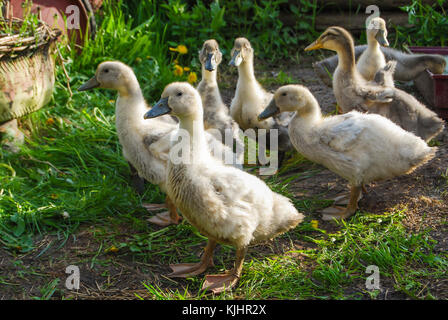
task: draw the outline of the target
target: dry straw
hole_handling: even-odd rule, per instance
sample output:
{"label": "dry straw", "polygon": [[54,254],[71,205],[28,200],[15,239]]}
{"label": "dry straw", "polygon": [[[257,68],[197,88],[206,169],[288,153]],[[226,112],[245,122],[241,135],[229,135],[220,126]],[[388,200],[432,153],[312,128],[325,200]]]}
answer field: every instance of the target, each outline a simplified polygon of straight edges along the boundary
{"label": "dry straw", "polygon": [[0,59],[6,56],[14,58],[20,55],[27,55],[33,52],[39,48],[48,44],[57,39],[61,33],[61,31],[57,29],[50,29],[46,24],[41,21],[38,22],[38,26],[31,35],[22,33],[19,32],[24,22],[23,19],[13,18],[11,19],[4,19],[0,20],[0,24],[10,26],[9,30],[13,30],[18,32],[13,34],[9,33],[0,34]]}

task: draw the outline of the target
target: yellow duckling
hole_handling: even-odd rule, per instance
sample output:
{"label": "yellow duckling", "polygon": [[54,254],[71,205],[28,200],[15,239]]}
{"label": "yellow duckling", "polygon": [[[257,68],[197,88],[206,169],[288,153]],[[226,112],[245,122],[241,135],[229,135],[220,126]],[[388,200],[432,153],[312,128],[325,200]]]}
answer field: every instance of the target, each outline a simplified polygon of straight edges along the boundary
{"label": "yellow duckling", "polygon": [[420,138],[411,133],[404,130],[386,118],[379,115],[361,113],[354,111],[341,115],[322,117],[321,111],[316,99],[306,87],[299,85],[287,85],[278,89],[269,105],[260,115],[261,120],[282,112],[296,112],[288,127],[290,138],[297,151],[312,161],[321,164],[347,180],[351,184],[350,200],[347,207],[331,207],[323,211],[323,220],[347,218],[355,213],[363,184],[391,178],[411,172],[434,157],[437,148],[431,148]]}
{"label": "yellow duckling", "polygon": [[[144,120],[143,116],[149,109],[144,98],[138,81],[132,69],[124,63],[117,61],[105,61],[98,66],[94,76],[77,90],[83,91],[95,88],[105,88],[118,91],[118,97],[116,101],[116,129],[124,156],[138,176],[151,183],[159,186],[162,191],[166,193],[166,171],[170,147],[170,139],[177,131],[178,125],[172,117],[167,115],[156,119]],[[181,218],[178,214],[176,207],[167,195],[165,204],[144,204],[143,206],[150,211],[165,208],[169,209],[150,218],[149,222],[161,226],[167,226],[171,224],[178,224]],[[214,138],[210,133],[205,134],[207,146],[216,154],[217,159],[227,158],[232,160],[233,164],[237,165],[233,151]]]}
{"label": "yellow duckling", "polygon": [[367,49],[362,53],[357,62],[356,66],[359,72],[365,79],[370,81],[374,79],[375,75],[379,70],[384,68],[386,64],[386,60],[384,55],[379,46],[389,46],[387,39],[387,33],[386,22],[381,17],[377,17],[370,20],[369,24],[366,31],[367,37]]}
{"label": "yellow duckling", "polygon": [[176,82],[168,85],[164,90],[158,103],[144,116],[147,119],[169,114],[176,116],[180,122],[180,131],[186,132],[188,137],[186,147],[187,161],[168,161],[166,189],[168,194],[187,220],[209,239],[206,249],[199,263],[172,265],[173,273],[169,276],[184,277],[200,274],[213,264],[213,250],[218,242],[232,245],[237,248],[235,266],[229,273],[221,275],[207,275],[203,287],[216,293],[236,285],[242,271],[244,259],[249,245],[270,239],[294,227],[303,220],[303,215],[297,211],[289,199],[272,191],[261,179],[231,166],[226,166],[212,158],[205,142],[205,134],[201,96],[190,84]]}

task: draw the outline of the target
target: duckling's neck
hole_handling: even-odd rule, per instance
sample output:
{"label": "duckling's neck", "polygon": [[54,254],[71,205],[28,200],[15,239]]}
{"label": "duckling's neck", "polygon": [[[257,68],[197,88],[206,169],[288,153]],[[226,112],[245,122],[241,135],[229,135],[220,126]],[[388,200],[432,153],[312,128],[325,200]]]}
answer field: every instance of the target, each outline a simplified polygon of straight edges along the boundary
{"label": "duckling's neck", "polygon": [[310,93],[306,100],[307,104],[299,110],[291,121],[296,124],[291,124],[298,128],[312,128],[318,123],[322,120],[322,115],[321,110],[317,101],[314,96]]}
{"label": "duckling's neck", "polygon": [[355,65],[355,56],[354,47],[353,43],[352,43],[348,41],[347,42],[338,47],[336,51],[338,55],[338,68],[339,68],[347,73],[352,73],[356,70]]}
{"label": "duckling's neck", "polygon": [[127,97],[137,98],[138,97],[143,97],[139,83],[135,75],[136,74],[130,73],[125,76],[124,80],[124,84],[119,87],[118,90],[120,96],[124,98]]}
{"label": "duckling's neck", "polygon": [[117,123],[121,123],[130,122],[128,123],[136,125],[141,122],[144,121],[143,116],[146,111],[147,113],[147,107],[137,79],[136,80],[135,76],[127,79],[126,84],[118,89],[118,98],[116,104],[116,119]]}
{"label": "duckling's neck", "polygon": [[179,117],[179,128],[187,133],[189,138],[189,150],[191,155],[190,159],[193,164],[200,162],[207,161],[209,153],[207,151],[208,149],[206,141],[204,125],[203,120],[203,112],[201,106],[197,111],[197,112],[190,115],[186,116]]}
{"label": "duckling's neck", "polygon": [[380,47],[378,42],[373,34],[368,34],[367,36],[367,40],[368,48],[369,50],[374,51],[380,50]]}
{"label": "duckling's neck", "polygon": [[217,70],[209,71],[205,70],[202,66],[202,77],[201,81],[198,86],[197,89],[201,96],[203,105],[205,111],[211,112],[211,106],[218,106],[222,104],[222,100],[217,81]]}
{"label": "duckling's neck", "polygon": [[202,78],[201,82],[203,81],[208,85],[217,85],[217,69],[210,71],[206,70],[204,66],[202,66]]}
{"label": "duckling's neck", "polygon": [[253,62],[253,58],[250,57],[245,60],[244,59],[238,67],[238,75],[239,73],[238,83],[248,83],[248,84],[252,83],[256,83],[256,78],[255,78]]}

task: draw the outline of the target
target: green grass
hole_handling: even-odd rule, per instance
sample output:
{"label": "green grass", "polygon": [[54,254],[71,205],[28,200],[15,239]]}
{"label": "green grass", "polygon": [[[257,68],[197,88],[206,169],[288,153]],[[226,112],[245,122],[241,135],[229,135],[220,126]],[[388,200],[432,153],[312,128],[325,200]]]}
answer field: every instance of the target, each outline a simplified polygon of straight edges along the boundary
{"label": "green grass", "polygon": [[[129,215],[138,210],[141,200],[128,185],[129,170],[122,156],[115,129],[114,103],[115,93],[103,90],[82,93],[75,90],[71,98],[66,86],[66,81],[60,66],[58,66],[54,97],[49,106],[24,118],[21,125],[29,134],[29,138],[19,154],[10,154],[0,149],[0,241],[6,246],[23,252],[32,249],[33,243],[31,239],[32,235],[53,231],[62,231],[67,236],[83,222],[96,223],[109,216],[124,212]],[[87,44],[81,55],[72,48],[71,52],[62,45],[61,49],[67,62],[65,66],[71,78],[71,87],[75,89],[93,75],[97,64],[108,59],[121,60],[133,66],[139,77],[144,93],[157,99],[162,87],[175,79],[171,72],[169,58],[164,58],[168,46],[161,44],[163,35],[148,33],[144,29],[150,22],[131,29],[130,22],[126,22],[119,8],[106,1],[105,8],[106,14],[95,40]],[[163,197],[156,186],[148,189],[144,199],[162,201]],[[70,215],[70,219],[62,218],[65,211]]]}
{"label": "green grass", "polygon": [[[443,279],[448,265],[447,255],[435,255],[431,253],[434,242],[425,231],[418,234],[409,234],[400,223],[404,216],[403,212],[396,212],[377,215],[365,213],[356,215],[350,222],[340,224],[340,230],[334,233],[329,233],[324,230],[313,228],[307,220],[293,231],[281,237],[308,246],[315,245],[315,248],[287,251],[280,254],[270,254],[266,256],[256,256],[256,246],[249,250],[249,258],[245,261],[242,277],[236,289],[229,293],[224,293],[218,296],[207,295],[200,289],[202,277],[195,277],[187,280],[187,285],[183,290],[163,288],[155,284],[144,283],[152,299],[310,299],[359,299],[367,296],[373,298],[379,293],[365,289],[366,267],[370,265],[378,265],[380,272],[380,289],[383,280],[395,282],[395,289],[411,298],[426,299],[434,298],[429,290],[425,290],[425,283],[432,279]],[[227,262],[233,261],[233,250],[225,253]],[[185,256],[185,249],[180,260],[189,261]],[[187,242],[194,243],[194,238]],[[190,261],[198,261],[196,257]],[[221,272],[221,266],[216,263]]]}
{"label": "green grass", "polygon": [[[130,65],[136,73],[148,102],[156,101],[166,83],[178,80],[172,73],[173,59],[180,58],[182,63],[199,71],[195,56],[204,39],[218,34],[232,20],[221,13],[224,7],[215,2],[211,12],[202,12],[202,2],[191,8],[183,7],[183,1],[170,1],[172,8],[160,7],[150,1],[144,1],[137,14],[129,15],[134,9],[132,5],[114,4],[109,0],[104,5],[104,17],[98,20],[99,29],[95,40],[87,42],[81,54],[73,48],[61,47],[73,92],[71,97],[59,63],[54,96],[49,106],[19,120],[28,137],[19,154],[11,154],[0,148],[0,246],[17,258],[31,252],[39,256],[58,245],[61,249],[70,237],[76,237],[80,229],[94,225],[92,236],[97,245],[80,261],[94,268],[112,265],[115,257],[110,249],[118,248],[118,255],[147,266],[166,266],[171,263],[198,261],[198,255],[207,240],[187,222],[164,229],[154,228],[146,223],[147,213],[141,207],[142,201],[163,202],[164,196],[156,186],[149,186],[140,198],[130,186],[128,165],[122,156],[115,128],[114,102],[116,93],[104,90],[77,93],[76,88],[93,75],[97,64],[108,59],[120,60]],[[379,293],[365,291],[365,268],[372,263],[380,268],[381,280],[392,282],[398,291],[411,298],[432,298],[431,291],[425,288],[425,283],[443,278],[448,268],[447,253],[433,254],[434,242],[426,231],[410,235],[401,223],[405,212],[399,211],[376,215],[365,212],[339,225],[333,233],[311,227],[312,213],[331,204],[323,196],[297,200],[290,191],[290,184],[318,173],[321,169],[313,166],[299,154],[293,153],[278,175],[266,180],[272,189],[291,198],[298,210],[308,213],[305,222],[292,231],[279,237],[266,247],[284,244],[286,251],[251,248],[245,263],[242,277],[236,290],[214,297],[201,292],[202,276],[190,278],[183,282],[163,278],[158,284],[145,281],[140,285],[152,299],[341,299],[367,297],[375,298]],[[249,28],[249,18],[240,22],[238,30],[255,33],[271,23],[278,12],[263,1],[254,8],[239,8],[249,3],[237,2],[225,6],[226,13],[239,11],[248,17],[254,9],[261,24]],[[199,31],[200,37],[184,35],[190,54],[180,57],[174,55],[167,49],[180,43],[187,19],[215,19],[211,28]],[[234,248],[221,246],[215,258],[215,273],[231,267],[234,260]],[[64,279],[46,278],[35,299],[54,299]],[[262,79],[265,85],[286,84],[294,81],[282,71],[275,77]],[[43,275],[25,267],[20,258],[15,265],[19,277]],[[40,238],[51,235],[58,240],[44,247],[38,247]],[[0,285],[17,286],[7,278],[0,277]],[[261,37],[254,40],[255,47],[271,40]],[[267,48],[267,53],[282,45],[280,41]],[[231,40],[223,45],[223,50],[230,50]],[[316,14],[316,7],[304,7],[305,12],[310,9]],[[287,54],[269,57],[276,60]],[[176,22],[168,23],[167,16]],[[145,269],[151,274],[152,267]]]}

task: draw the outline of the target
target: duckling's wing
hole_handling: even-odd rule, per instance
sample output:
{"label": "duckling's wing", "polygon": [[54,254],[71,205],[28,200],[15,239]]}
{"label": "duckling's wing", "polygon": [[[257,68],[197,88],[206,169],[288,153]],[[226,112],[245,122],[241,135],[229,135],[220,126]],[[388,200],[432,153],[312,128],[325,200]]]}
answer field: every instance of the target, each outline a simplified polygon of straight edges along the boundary
{"label": "duckling's wing", "polygon": [[395,92],[393,88],[386,87],[380,86],[371,86],[365,85],[367,86],[351,86],[344,89],[349,91],[347,95],[350,95],[350,92],[354,92],[357,96],[361,97],[365,100],[369,100],[373,103],[388,103],[392,102],[395,96]]}
{"label": "duckling's wing", "polygon": [[[214,159],[219,161],[225,164],[231,165],[239,169],[242,169],[242,164],[243,160],[240,156],[233,152],[233,146],[231,147],[225,144],[225,136],[223,136],[219,130],[211,128],[205,131],[205,135],[208,147],[211,154]],[[231,161],[231,163],[228,162]]]}
{"label": "duckling's wing", "polygon": [[339,152],[346,152],[354,148],[357,144],[362,134],[366,130],[366,126],[362,122],[360,118],[360,114],[351,112],[350,113],[340,116],[340,121],[335,123],[331,122],[326,126],[323,127],[320,136],[320,142],[325,145],[329,147],[332,151]]}
{"label": "duckling's wing", "polygon": [[393,77],[396,67],[397,63],[397,61],[391,60],[392,61],[388,61],[386,65],[381,69],[377,71],[374,77],[374,82],[379,85],[381,86],[392,87],[394,86],[394,82]]}
{"label": "duckling's wing", "polygon": [[146,121],[152,121],[150,130],[146,130],[148,131],[142,136],[143,147],[144,146],[146,150],[152,154],[152,156],[156,157],[165,161],[167,160],[170,146],[171,135],[176,131],[177,125],[173,125],[172,123],[163,121],[159,121],[156,119],[151,119]]}
{"label": "duckling's wing", "polygon": [[154,133],[149,133],[143,136],[143,143],[146,148],[148,148],[154,143],[158,141],[167,134],[163,132],[156,132]]}
{"label": "duckling's wing", "polygon": [[266,204],[271,196],[271,192],[264,182],[252,175],[245,172],[245,171],[236,169],[232,167],[222,166],[210,176],[209,183],[211,184],[211,188],[215,195],[218,196],[224,206],[233,211],[237,209],[241,215],[248,216],[257,211],[264,206],[264,210],[268,210]]}
{"label": "duckling's wing", "polygon": [[148,135],[144,137],[144,144],[146,148],[151,154],[152,156],[164,161],[169,161],[169,153],[171,141],[169,133],[161,133],[157,135]]}

